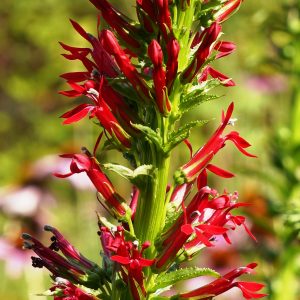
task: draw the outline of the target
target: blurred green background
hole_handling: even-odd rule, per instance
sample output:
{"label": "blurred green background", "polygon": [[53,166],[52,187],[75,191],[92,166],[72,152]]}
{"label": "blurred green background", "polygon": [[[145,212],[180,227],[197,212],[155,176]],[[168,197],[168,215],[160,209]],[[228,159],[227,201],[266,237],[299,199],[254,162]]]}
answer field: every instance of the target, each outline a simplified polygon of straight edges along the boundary
{"label": "blurred green background", "polygon": [[[82,145],[92,148],[97,135],[97,127],[86,119],[73,126],[62,126],[58,117],[77,101],[60,96],[57,91],[67,88],[58,74],[79,69],[76,64],[68,62],[60,55],[63,51],[59,46],[58,41],[73,45],[85,45],[71,27],[68,18],[74,19],[92,33],[96,32],[97,12],[88,1],[28,0],[1,0],[0,7],[0,174],[0,299],[20,300],[39,299],[35,294],[48,289],[50,281],[47,272],[30,266],[30,254],[21,251],[20,232],[25,231],[32,232],[46,241],[49,237],[42,233],[41,226],[48,223],[60,229],[86,256],[98,262],[100,246],[96,232],[97,228],[95,210],[99,211],[93,191],[88,183],[81,176],[71,181],[54,179],[50,174],[65,167],[57,157],[58,153],[77,152]],[[240,10],[224,26],[224,39],[237,43],[237,51],[232,55],[218,62],[218,69],[234,79],[238,86],[218,91],[225,96],[216,101],[203,104],[186,119],[215,119],[203,128],[194,131],[191,140],[196,150],[217,126],[221,110],[234,100],[236,106],[237,128],[245,138],[253,144],[252,153],[258,154],[258,159],[245,159],[230,146],[219,157],[220,165],[238,174],[234,179],[214,183],[219,189],[239,190],[241,200],[253,203],[248,211],[249,222],[260,243],[236,236],[236,243],[230,247],[205,250],[199,263],[208,264],[221,270],[236,267],[252,261],[260,262],[256,277],[267,284],[268,299],[299,299],[300,265],[299,257],[300,199],[299,179],[300,175],[300,82],[300,31],[299,16],[300,4],[296,1],[279,0],[275,1],[246,0]],[[113,177],[117,189],[124,195],[129,195],[129,189],[125,182]],[[177,165],[185,162],[189,155],[183,146],[174,159]],[[129,14],[134,1],[115,1]],[[116,160],[115,154],[104,154],[103,161]],[[217,299],[241,299],[241,295],[237,294]]]}

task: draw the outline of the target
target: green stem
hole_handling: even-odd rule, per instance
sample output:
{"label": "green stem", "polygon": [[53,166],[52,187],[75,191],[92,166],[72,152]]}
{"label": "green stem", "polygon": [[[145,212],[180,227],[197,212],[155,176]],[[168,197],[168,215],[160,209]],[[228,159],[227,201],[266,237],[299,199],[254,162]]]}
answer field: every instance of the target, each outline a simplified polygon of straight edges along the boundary
{"label": "green stem", "polygon": [[147,240],[151,242],[151,246],[147,253],[147,257],[154,257],[155,253],[154,241],[157,235],[160,231],[165,221],[165,209],[166,211],[165,202],[166,190],[168,179],[169,168],[170,158],[163,155],[164,154],[157,154],[156,171],[152,178],[150,177],[142,194],[141,205],[138,207],[136,216],[135,225],[135,231],[137,236],[141,242],[147,241]]}

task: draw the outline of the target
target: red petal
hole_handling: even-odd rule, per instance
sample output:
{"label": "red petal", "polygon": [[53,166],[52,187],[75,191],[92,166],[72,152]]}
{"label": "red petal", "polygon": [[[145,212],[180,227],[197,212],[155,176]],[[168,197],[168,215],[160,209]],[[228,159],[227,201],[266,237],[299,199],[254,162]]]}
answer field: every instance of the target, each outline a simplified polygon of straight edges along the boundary
{"label": "red petal", "polygon": [[154,263],[155,259],[149,260],[151,259],[147,259],[141,258],[139,260],[141,266],[144,267],[148,267],[152,265]]}
{"label": "red petal", "polygon": [[74,29],[85,39],[89,41],[90,41],[89,35],[87,33],[79,24],[71,19],[70,20],[70,21]]}
{"label": "red petal", "polygon": [[254,292],[258,291],[264,287],[265,285],[260,283],[252,282],[238,282],[238,286],[243,288]]}
{"label": "red petal", "polygon": [[68,111],[59,117],[62,118],[67,118],[71,116],[85,108],[89,106],[92,106],[88,104],[81,104],[79,105],[73,109],[69,111]]}
{"label": "red petal", "polygon": [[[64,121],[63,124],[70,124],[78,121],[84,118],[89,112],[92,108],[93,107],[88,106],[73,114]],[[77,109],[76,107],[75,110]],[[70,113],[69,111],[68,113]]]}
{"label": "red petal", "polygon": [[201,242],[208,247],[214,246],[205,235],[200,232],[200,230],[196,230],[197,239]]}
{"label": "red petal", "polygon": [[234,174],[230,172],[220,168],[212,164],[208,164],[206,167],[208,170],[217,175],[225,178],[231,178],[235,176]]}
{"label": "red petal", "polygon": [[70,173],[64,174],[57,173],[53,173],[53,176],[60,178],[66,178],[72,176],[73,174],[71,171]]}
{"label": "red petal", "polygon": [[239,144],[242,148],[247,148],[251,146],[251,144],[245,140],[245,139],[241,137],[237,131],[233,131],[226,135],[226,137],[232,141],[235,140],[235,142]]}
{"label": "red petal", "polygon": [[60,91],[59,94],[69,97],[78,97],[82,95],[83,94],[74,90],[69,90],[67,91]]}
{"label": "red petal", "polygon": [[68,72],[70,73],[65,73],[60,75],[60,77],[66,79],[68,81],[80,82],[83,81],[87,80],[89,77],[89,73],[87,72]]}
{"label": "red petal", "polygon": [[206,232],[207,233],[215,235],[222,234],[223,234],[229,229],[224,228],[220,226],[205,224],[201,224],[196,227]]}
{"label": "red petal", "polygon": [[190,159],[192,157],[193,151],[192,146],[188,139],[185,139],[184,142],[188,148],[190,153]]}
{"label": "red petal", "polygon": [[198,175],[197,182],[197,186],[198,190],[199,190],[204,187],[207,186],[207,173],[205,169]]}
{"label": "red petal", "polygon": [[115,261],[121,264],[126,265],[130,263],[130,259],[127,257],[125,257],[117,255],[114,255],[109,258],[113,261]]}
{"label": "red petal", "polygon": [[77,47],[70,46],[62,42],[59,42],[59,43],[63,49],[72,53],[76,53],[80,52],[81,56],[82,55],[84,54],[85,56],[89,54],[92,51],[89,48]]}
{"label": "red petal", "polygon": [[191,235],[194,231],[193,227],[189,224],[184,224],[186,225],[182,225],[181,228],[181,232],[185,233],[187,235]]}
{"label": "red petal", "polygon": [[257,156],[250,153],[245,150],[244,149],[237,141],[233,139],[232,141],[236,146],[240,152],[249,157],[251,157],[256,158]]}

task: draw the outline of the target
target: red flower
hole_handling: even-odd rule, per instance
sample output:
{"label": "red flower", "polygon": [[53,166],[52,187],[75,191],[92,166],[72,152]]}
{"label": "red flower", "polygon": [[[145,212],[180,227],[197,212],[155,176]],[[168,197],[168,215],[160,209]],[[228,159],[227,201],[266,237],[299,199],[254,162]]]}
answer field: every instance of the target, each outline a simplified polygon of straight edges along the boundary
{"label": "red flower", "polygon": [[40,242],[36,239],[27,233],[23,233],[22,237],[24,241],[24,248],[28,249],[32,249],[39,257],[31,256],[32,262],[32,266],[38,268],[46,267],[51,273],[55,277],[61,276],[71,280],[78,283],[82,283],[86,274],[86,271],[91,269],[91,266],[87,266],[87,263],[82,264],[81,261],[75,264],[62,256],[55,252],[55,250],[60,250],[52,244],[49,248],[45,246]]}
{"label": "red flower", "polygon": [[149,90],[147,85],[136,69],[132,64],[130,60],[123,49],[122,49],[117,40],[112,32],[108,30],[104,30],[102,33],[101,39],[103,46],[107,52],[111,54],[115,59],[120,69],[127,78],[137,92],[141,97],[147,101],[149,101]]}
{"label": "red flower", "polygon": [[137,34],[137,29],[127,21],[128,17],[126,17],[119,11],[111,5],[108,1],[104,0],[89,0],[93,5],[101,11],[102,16],[110,27],[114,29],[126,44],[134,50],[140,49],[140,44],[139,42],[140,38]]}
{"label": "red flower", "polygon": [[236,47],[234,43],[226,41],[219,41],[214,47],[214,49],[221,53],[217,54],[216,59],[227,56],[228,55],[235,51]]}
{"label": "red flower", "polygon": [[253,282],[233,282],[236,278],[244,274],[252,273],[252,270],[258,265],[255,263],[251,263],[245,267],[241,267],[234,270],[226,274],[220,278],[215,280],[212,282],[199,288],[187,293],[180,294],[180,299],[193,298],[208,300],[215,296],[219,295],[231,289],[231,288],[238,287],[242,292],[245,299],[254,299],[261,298],[266,296],[266,294],[255,293],[264,287],[264,285],[259,283]]}
{"label": "red flower", "polygon": [[211,26],[203,31],[200,36],[196,36],[193,42],[192,47],[193,47],[200,43],[200,45],[196,52],[192,61],[188,67],[184,70],[181,76],[181,81],[184,83],[191,82],[192,80],[198,73],[211,53],[213,49],[213,45],[219,37],[221,31],[221,27],[218,23],[214,22]]}
{"label": "red flower", "polygon": [[169,9],[169,5],[168,0],[154,0],[154,1],[153,5],[156,6],[158,13],[157,18],[157,22],[159,26],[165,41],[169,41],[168,40],[172,31],[172,27],[171,16]]}
{"label": "red flower", "polygon": [[221,9],[217,11],[214,15],[214,17],[218,22],[222,22],[228,19],[229,15],[237,11],[243,1],[244,0],[228,0]]}
{"label": "red flower", "polygon": [[123,279],[130,287],[133,296],[135,300],[139,300],[140,299],[138,290],[136,284],[140,287],[144,295],[146,295],[144,284],[143,268],[151,266],[154,262],[154,260],[147,259],[143,258],[143,254],[144,250],[150,246],[150,242],[146,242],[142,244],[141,249],[139,249],[137,240],[136,242],[126,241],[124,235],[124,230],[120,225],[114,229],[110,230],[106,227],[101,227],[100,232],[101,240],[104,252],[110,260],[117,262],[121,267],[121,274]]}
{"label": "red flower", "polygon": [[202,73],[199,79],[199,82],[206,81],[209,75],[216,79],[220,80],[220,81],[223,85],[227,87],[231,86],[235,86],[235,82],[225,75],[221,73],[209,66],[207,66],[202,72]]}
{"label": "red flower", "polygon": [[[236,203],[237,198],[237,194],[229,194],[217,195],[217,192],[206,186],[201,188],[188,205],[186,209],[182,202],[183,213],[178,218],[176,222],[163,237],[162,246],[162,252],[160,256],[157,260],[156,267],[160,268],[164,266],[181,254],[179,250],[183,248],[189,256],[193,256],[195,252],[198,252],[205,246],[209,247],[214,246],[214,238],[219,235],[223,236],[228,243],[231,243],[227,233],[228,229],[233,230],[238,226],[243,226],[248,234],[254,239],[255,238],[245,224],[245,218],[241,216],[235,216],[230,213],[232,209],[247,205],[243,203]],[[186,198],[184,196],[183,202]]]}
{"label": "red flower", "polygon": [[99,299],[96,296],[89,294],[75,285],[73,284],[69,281],[65,279],[57,277],[55,281],[56,281],[54,285],[50,289],[54,297],[54,300],[95,300]]}
{"label": "red flower", "polygon": [[115,191],[113,186],[111,182],[101,170],[99,165],[94,157],[89,156],[85,154],[65,154],[60,157],[67,158],[71,158],[72,160],[70,166],[70,173],[64,174],[53,174],[57,177],[61,178],[65,178],[77,173],[85,172],[92,182],[97,190],[102,196],[106,202],[108,209],[121,218],[125,216],[126,212],[126,204],[122,197]]}
{"label": "red flower", "polygon": [[212,160],[213,156],[217,154],[219,150],[223,148],[228,140],[233,142],[240,152],[247,156],[252,157],[257,157],[244,150],[251,145],[239,135],[239,133],[235,131],[231,131],[231,132],[223,136],[223,132],[227,125],[232,124],[232,121],[230,120],[235,104],[231,103],[227,111],[225,116],[223,115],[221,124],[205,145],[198,150],[191,159],[190,161],[180,168],[180,171],[175,174],[176,181],[179,183],[188,182],[192,182],[203,169],[207,169],[216,174],[223,177],[231,177],[234,175],[227,171],[221,169],[209,163]]}
{"label": "red flower", "polygon": [[136,3],[136,8],[137,16],[140,22],[143,26],[146,31],[152,34],[154,31],[155,26],[154,22],[155,18],[155,14],[153,6],[151,0],[137,0]]}
{"label": "red flower", "polygon": [[[113,78],[117,76],[117,66],[111,57],[104,49],[100,42],[101,32],[98,31],[98,39],[89,34],[77,23],[71,20],[72,25],[80,35],[92,44],[92,49],[71,47],[61,43],[64,49],[70,52],[70,54],[63,54],[67,59],[72,60],[77,59],[81,61],[88,71],[84,72],[73,72],[62,74],[61,77],[67,80],[67,83],[71,86],[72,90],[59,92],[68,97],[76,97],[84,95],[91,99],[95,105],[83,104],[78,106],[74,109],[61,116],[68,118],[63,124],[69,124],[78,121],[84,117],[90,112],[94,111],[98,107],[106,119],[110,120],[105,129],[111,134],[113,131],[115,136],[121,136],[121,142],[125,147],[129,147],[128,137],[119,124],[119,120],[128,132],[135,132],[130,123],[136,123],[136,118],[132,113],[121,95],[114,91],[107,81],[105,76]],[[86,57],[91,53],[92,60]],[[103,122],[103,117],[98,121]],[[78,82],[84,82],[81,86]]]}
{"label": "red flower", "polygon": [[88,269],[91,269],[95,264],[86,258],[81,254],[79,252],[74,246],[69,243],[59,231],[55,228],[51,226],[45,224],[44,229],[44,230],[52,232],[55,235],[51,238],[52,242],[51,247],[53,249],[60,250],[64,255],[64,256],[73,261],[77,261],[79,264],[84,266]]}
{"label": "red flower", "polygon": [[[63,56],[69,60],[80,60],[83,64],[87,70],[87,72],[78,72],[66,73],[60,76],[70,81],[80,82],[89,79],[96,80],[101,75],[105,75],[110,77],[114,77],[117,75],[116,66],[113,60],[107,52],[100,43],[101,33],[98,29],[98,34],[97,38],[90,34],[85,31],[76,21],[70,20],[73,27],[80,35],[92,45],[92,49],[88,48],[81,48],[69,46],[64,44],[65,43],[60,43],[65,50],[70,52],[70,54],[63,54]],[[90,54],[93,60],[86,57]]]}
{"label": "red flower", "polygon": [[154,260],[146,259],[142,257],[144,250],[150,246],[149,242],[142,243],[141,250],[138,249],[138,242],[125,242],[120,244],[116,251],[116,255],[111,255],[111,260],[116,262],[123,266],[127,271],[127,275],[131,290],[133,295],[136,299],[141,299],[138,297],[138,293],[135,286],[135,280],[142,290],[143,294],[146,295],[146,293],[143,282],[144,278],[143,273],[143,268],[151,266],[154,262]]}
{"label": "red flower", "polygon": [[[94,104],[81,104],[67,112],[60,117],[66,119],[62,124],[70,124],[76,122],[80,120],[90,113],[90,118],[97,117],[100,123],[103,127],[112,137],[118,144],[120,144],[126,148],[130,148],[131,146],[130,136],[126,132],[119,123],[106,103],[99,92],[92,88],[90,88],[87,92],[88,97],[93,100]],[[79,92],[84,90],[84,88],[74,83],[68,83]],[[102,85],[102,81],[100,84],[100,90]],[[127,118],[127,122],[131,121]]]}

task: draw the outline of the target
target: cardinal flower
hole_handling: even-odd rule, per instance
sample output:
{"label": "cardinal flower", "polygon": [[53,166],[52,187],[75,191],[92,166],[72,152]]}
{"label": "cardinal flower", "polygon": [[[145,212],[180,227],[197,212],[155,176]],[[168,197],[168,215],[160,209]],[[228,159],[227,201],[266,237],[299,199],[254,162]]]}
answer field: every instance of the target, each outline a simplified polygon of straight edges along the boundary
{"label": "cardinal flower", "polygon": [[121,218],[125,216],[127,207],[125,201],[115,190],[112,184],[105,174],[101,171],[100,167],[95,158],[90,156],[86,154],[65,154],[60,157],[72,159],[70,165],[70,172],[66,174],[61,174],[55,173],[54,175],[60,178],[65,178],[77,173],[85,172],[92,182],[97,190],[105,200],[105,204],[109,210],[113,212],[116,215]]}
{"label": "cardinal flower", "polygon": [[245,299],[254,299],[261,298],[266,296],[266,294],[256,293],[265,286],[259,283],[253,282],[234,281],[235,279],[244,274],[252,273],[253,269],[258,265],[256,263],[252,263],[244,267],[237,268],[212,282],[190,292],[180,294],[180,299],[188,299],[192,298],[199,299],[208,300],[229,290],[235,287],[239,288],[242,292]]}
{"label": "cardinal flower", "polygon": [[69,281],[63,278],[57,277],[55,280],[55,284],[51,287],[48,294],[52,296],[54,296],[54,300],[95,300],[99,299],[95,296],[87,292],[73,284]]}
{"label": "cardinal flower", "polygon": [[[81,48],[69,46],[61,43],[62,47],[70,53],[62,55],[69,60],[80,60],[86,69],[85,71],[65,73],[60,76],[67,80],[68,85],[73,89],[66,91],[61,91],[60,94],[70,97],[86,96],[95,104],[82,104],[61,116],[68,118],[63,124],[69,124],[78,121],[84,117],[90,112],[97,107],[114,125],[110,124],[107,128],[117,132],[121,130],[119,123],[120,122],[126,126],[126,129],[132,129],[131,122],[136,122],[136,116],[134,116],[125,102],[122,96],[109,85],[107,78],[115,78],[118,74],[118,68],[112,57],[103,47],[100,41],[102,33],[98,30],[98,38],[86,32],[76,21],[71,20],[72,25],[77,32],[92,45],[92,48]],[[87,58],[89,54],[92,58]]]}
{"label": "cardinal flower", "polygon": [[247,141],[240,136],[238,132],[232,131],[225,135],[223,133],[226,127],[227,126],[232,124],[233,120],[230,119],[235,105],[231,103],[227,110],[226,114],[222,116],[222,122],[215,132],[202,148],[200,148],[193,156],[190,161],[180,168],[181,169],[174,174],[175,180],[179,183],[188,182],[192,182],[202,170],[207,169],[216,174],[222,177],[231,177],[235,175],[218,167],[209,163],[212,159],[225,145],[226,141],[232,141],[240,152],[247,156],[252,157],[257,157],[249,153],[244,149],[251,146]]}
{"label": "cardinal flower", "polygon": [[210,27],[206,28],[198,38],[194,40],[192,46],[197,46],[198,48],[189,66],[185,69],[181,75],[181,79],[182,83],[186,83],[191,81],[198,73],[212,52],[214,43],[216,42],[221,32],[221,27],[218,23],[214,22]]}
{"label": "cardinal flower", "polygon": [[230,15],[237,11],[243,0],[229,0],[227,1],[226,1],[222,8],[219,10],[214,14],[214,18],[219,22],[222,22],[226,20],[229,16]]}
{"label": "cardinal flower", "polygon": [[108,1],[104,0],[90,0],[90,2],[102,12],[102,16],[105,20],[117,33],[122,39],[133,51],[137,51],[141,46],[139,41],[142,40],[138,34],[138,30],[133,25],[128,22],[128,17],[126,17],[119,11],[111,5]]}
{"label": "cardinal flower", "polygon": [[114,57],[120,69],[137,92],[145,101],[150,101],[149,94],[149,89],[146,83],[137,70],[131,62],[124,50],[120,46],[118,41],[114,35],[110,30],[103,30],[101,38],[102,43],[104,48],[108,53]]}
{"label": "cardinal flower", "polygon": [[[90,118],[96,117],[105,130],[105,131],[109,133],[116,144],[117,143],[120,147],[130,148],[131,144],[130,137],[117,120],[99,92],[92,88],[90,88],[87,92],[88,97],[93,100],[94,104],[81,104],[69,111],[64,114],[60,117],[65,119],[64,124],[70,124],[78,121],[85,117],[88,114],[90,114]],[[73,83],[71,86],[79,91],[83,88],[81,86]],[[128,123],[131,121],[127,119]]]}
{"label": "cardinal flower", "polygon": [[147,259],[142,257],[144,250],[150,246],[150,243],[148,242],[143,243],[140,251],[139,249],[137,240],[133,242],[125,242],[120,244],[116,251],[116,255],[111,255],[111,260],[116,262],[120,264],[127,272],[126,276],[128,279],[132,293],[135,299],[136,300],[140,299],[136,288],[135,281],[137,282],[142,291],[145,296],[146,294],[145,290],[143,280],[144,282],[143,268],[150,267],[154,262],[154,258],[153,260]]}
{"label": "cardinal flower", "polygon": [[138,288],[140,288],[143,294],[146,295],[146,291],[144,285],[144,277],[143,270],[145,267],[149,267],[154,263],[154,259],[149,259],[143,258],[144,250],[150,246],[150,243],[146,241],[139,248],[138,241],[126,241],[124,234],[124,229],[121,225],[114,228],[109,229],[105,226],[101,226],[100,231],[101,242],[103,247],[106,258],[108,258],[112,261],[117,263],[121,268],[121,274],[124,281],[130,286],[131,292],[135,300],[140,300]]}
{"label": "cardinal flower", "polygon": [[238,226],[243,226],[248,234],[255,240],[255,238],[245,224],[245,217],[232,215],[231,211],[236,208],[248,205],[244,203],[236,203],[237,197],[237,193],[218,195],[217,191],[213,190],[206,186],[200,189],[187,206],[182,201],[182,213],[174,224],[164,235],[162,239],[162,249],[161,254],[156,263],[157,268],[163,267],[176,257],[181,255],[180,249],[184,249],[191,257],[193,252],[198,251],[205,247],[213,247],[216,236],[223,236],[228,243],[232,243],[227,235],[228,230],[234,230]]}

